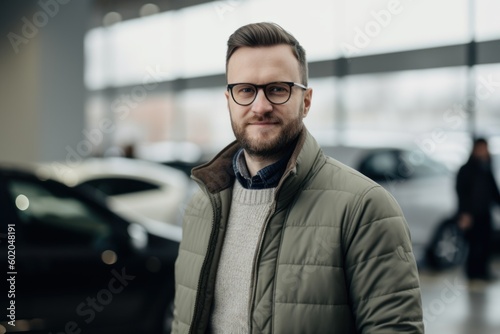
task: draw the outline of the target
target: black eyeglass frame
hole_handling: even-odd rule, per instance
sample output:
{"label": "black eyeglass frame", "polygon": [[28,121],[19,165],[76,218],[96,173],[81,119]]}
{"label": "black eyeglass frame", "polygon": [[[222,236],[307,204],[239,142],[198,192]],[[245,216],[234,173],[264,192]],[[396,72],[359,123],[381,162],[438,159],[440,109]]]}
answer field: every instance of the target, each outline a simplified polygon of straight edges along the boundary
{"label": "black eyeglass frame", "polygon": [[[272,104],[277,105],[281,105],[286,103],[290,100],[292,93],[292,87],[296,86],[307,91],[308,87],[299,83],[280,81],[275,82],[271,82],[266,84],[259,85],[250,83],[235,83],[227,85],[227,90],[229,90],[232,98],[235,103],[242,106],[247,106],[253,103],[257,97],[259,88],[262,88],[265,96],[268,101]],[[288,97],[284,102],[278,103],[271,101],[267,95],[266,87],[274,84],[287,84],[290,88],[290,93]],[[237,102],[233,94],[233,87],[241,84],[248,85],[255,87],[256,91],[255,95],[251,102],[244,104]]]}

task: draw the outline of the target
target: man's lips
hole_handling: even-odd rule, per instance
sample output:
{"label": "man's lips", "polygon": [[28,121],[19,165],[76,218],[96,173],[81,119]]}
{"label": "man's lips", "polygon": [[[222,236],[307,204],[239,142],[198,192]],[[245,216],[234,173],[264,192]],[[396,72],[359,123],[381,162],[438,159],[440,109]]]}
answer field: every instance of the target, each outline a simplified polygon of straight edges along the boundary
{"label": "man's lips", "polygon": [[281,123],[277,120],[254,120],[249,122],[248,125],[262,126],[271,125],[277,125]]}
{"label": "man's lips", "polygon": [[258,125],[262,126],[267,125],[276,125],[280,123],[276,122],[254,122],[249,124],[250,125]]}

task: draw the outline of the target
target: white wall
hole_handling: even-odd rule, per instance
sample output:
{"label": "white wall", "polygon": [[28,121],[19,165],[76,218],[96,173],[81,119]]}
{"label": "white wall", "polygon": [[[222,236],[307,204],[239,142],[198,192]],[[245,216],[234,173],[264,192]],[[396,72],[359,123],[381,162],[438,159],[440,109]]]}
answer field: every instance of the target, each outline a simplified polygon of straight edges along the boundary
{"label": "white wall", "polygon": [[83,39],[86,30],[91,1],[46,0],[32,1],[23,1],[23,5],[15,5],[16,1],[8,0],[0,4],[0,11],[10,16],[10,23],[0,26],[1,39],[0,52],[0,161],[25,162],[64,160],[67,155],[67,147],[75,148],[84,138],[82,132],[84,125],[84,107],[86,95],[83,80],[84,54],[83,49]]}

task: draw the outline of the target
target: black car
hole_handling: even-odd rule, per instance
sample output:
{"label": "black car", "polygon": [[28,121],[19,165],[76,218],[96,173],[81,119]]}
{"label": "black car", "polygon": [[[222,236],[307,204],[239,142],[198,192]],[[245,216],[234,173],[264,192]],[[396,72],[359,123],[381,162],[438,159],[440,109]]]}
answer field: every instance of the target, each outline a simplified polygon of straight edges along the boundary
{"label": "black car", "polygon": [[174,263],[177,256],[180,236],[174,235],[170,238],[153,234],[137,223],[128,221],[110,211],[101,200],[86,193],[82,190],[69,188],[55,181],[37,177],[34,173],[13,168],[2,167],[0,171],[0,282],[0,333],[7,331],[38,333],[108,333],[170,333],[174,292]]}

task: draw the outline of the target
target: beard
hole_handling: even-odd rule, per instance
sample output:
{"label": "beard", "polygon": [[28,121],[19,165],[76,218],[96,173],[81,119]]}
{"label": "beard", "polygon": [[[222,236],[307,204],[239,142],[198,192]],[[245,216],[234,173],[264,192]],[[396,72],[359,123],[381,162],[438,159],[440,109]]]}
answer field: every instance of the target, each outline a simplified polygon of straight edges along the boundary
{"label": "beard", "polygon": [[[255,157],[268,158],[279,156],[284,153],[287,148],[293,143],[303,128],[303,111],[301,107],[301,111],[296,118],[291,119],[288,123],[284,124],[283,121],[271,115],[271,113],[256,117],[254,117],[242,124],[238,124],[231,118],[231,123],[233,131],[238,142],[247,153]],[[279,127],[279,133],[277,134],[267,135],[263,133],[259,138],[252,138],[247,132],[248,123],[267,121],[277,123],[276,127]]]}

